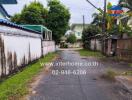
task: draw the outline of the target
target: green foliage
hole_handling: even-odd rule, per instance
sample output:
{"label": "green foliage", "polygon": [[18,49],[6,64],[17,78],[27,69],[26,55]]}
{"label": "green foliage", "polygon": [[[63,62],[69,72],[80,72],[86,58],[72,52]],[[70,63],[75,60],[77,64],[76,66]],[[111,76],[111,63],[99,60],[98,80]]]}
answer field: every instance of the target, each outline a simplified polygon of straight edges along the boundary
{"label": "green foliage", "polygon": [[92,15],[93,19],[93,20],[91,24],[101,27],[102,27],[102,21],[103,15],[100,13],[95,13]]}
{"label": "green foliage", "polygon": [[78,50],[81,56],[85,56],[96,57],[103,57],[103,56],[100,52],[96,52],[85,49],[80,49],[82,50]]}
{"label": "green foliage", "polygon": [[30,5],[27,6],[26,4],[20,14],[16,14],[11,18],[11,22],[12,21],[18,24],[40,24],[45,25],[46,23],[46,17],[48,12],[47,9],[45,9],[41,3],[34,1],[36,2],[31,2]]}
{"label": "green foliage", "polygon": [[15,14],[12,18],[11,16],[11,21],[16,23],[19,24],[21,23],[21,14]]}
{"label": "green foliage", "polygon": [[132,10],[132,1],[130,0],[119,0],[119,2],[121,5],[121,6],[129,9]]}
{"label": "green foliage", "polygon": [[95,34],[100,34],[101,32],[101,30],[98,26],[94,25],[90,25],[84,30],[83,31],[82,36],[83,46],[84,48],[89,49],[90,49],[90,37],[97,35]]}
{"label": "green foliage", "polygon": [[59,2],[61,1],[55,0],[49,0],[48,3],[49,10],[47,20],[47,27],[53,31],[53,38],[57,44],[58,43],[59,43],[61,39],[61,38],[65,33],[69,27],[69,23],[70,15],[69,11],[64,5]]}
{"label": "green foliage", "polygon": [[110,69],[108,70],[107,71],[107,72],[101,76],[103,78],[111,81],[115,81],[116,74],[117,76],[118,74],[116,72]]}
{"label": "green foliage", "polygon": [[125,33],[127,33],[130,37],[132,35],[132,31],[130,27],[126,25],[127,26],[114,25],[113,26],[111,29],[111,30],[108,31],[109,34],[112,34],[121,35]]}
{"label": "green foliage", "polygon": [[54,39],[56,43],[59,43],[61,38],[65,33],[69,27],[70,14],[68,9],[62,4],[61,5],[60,1],[56,0],[48,0],[48,6],[49,10],[48,10],[45,8],[43,6],[40,2],[36,2],[36,1],[30,3],[28,6],[26,4],[25,6],[21,12],[20,14],[16,14],[11,18],[11,22],[12,21],[18,24],[36,24],[41,25],[39,24],[46,26],[53,31],[53,41]]}
{"label": "green foliage", "polygon": [[66,44],[64,44],[64,48],[68,48],[68,45]]}
{"label": "green foliage", "polygon": [[35,75],[40,72],[40,70],[44,67],[40,65],[40,63],[44,63],[43,64],[50,61],[56,56],[56,53],[52,53],[50,54],[49,54],[43,58],[42,58],[35,63],[33,64],[28,65],[23,71],[18,73],[19,74],[14,75],[0,83],[0,100],[19,100],[20,97],[26,94],[27,94],[28,90],[27,88],[28,83],[34,76]]}
{"label": "green foliage", "polygon": [[67,42],[73,44],[77,41],[77,39],[75,35],[76,34],[70,34],[67,38]]}
{"label": "green foliage", "polygon": [[125,75],[132,76],[132,71],[126,71],[128,72],[124,72],[123,75]]}

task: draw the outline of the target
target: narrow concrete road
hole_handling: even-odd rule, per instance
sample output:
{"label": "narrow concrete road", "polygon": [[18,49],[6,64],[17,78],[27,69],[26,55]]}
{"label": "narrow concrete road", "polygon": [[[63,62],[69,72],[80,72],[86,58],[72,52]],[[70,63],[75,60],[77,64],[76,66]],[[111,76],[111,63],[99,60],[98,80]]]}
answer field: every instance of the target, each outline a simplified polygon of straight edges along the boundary
{"label": "narrow concrete road", "polygon": [[[118,93],[116,89],[110,84],[114,84],[112,83],[106,82],[101,80],[98,78],[100,74],[102,74],[107,68],[107,66],[104,66],[102,63],[98,62],[98,60],[91,58],[86,59],[79,56],[78,52],[65,50],[60,52],[60,59],[57,60],[51,70],[49,73],[49,74],[43,76],[40,81],[38,85],[34,90],[35,92],[36,90],[36,94],[33,94],[29,96],[30,100],[126,100],[128,99],[123,99]],[[61,62],[73,62],[71,63],[78,62],[83,63],[83,64],[91,62],[95,62],[96,60],[99,64],[96,66],[79,66],[71,65],[57,66],[57,64],[56,63]],[[79,70],[83,71],[85,73],[76,73],[80,71]],[[70,70],[69,73],[65,73],[69,70]],[[86,74],[85,72],[86,70]]]}

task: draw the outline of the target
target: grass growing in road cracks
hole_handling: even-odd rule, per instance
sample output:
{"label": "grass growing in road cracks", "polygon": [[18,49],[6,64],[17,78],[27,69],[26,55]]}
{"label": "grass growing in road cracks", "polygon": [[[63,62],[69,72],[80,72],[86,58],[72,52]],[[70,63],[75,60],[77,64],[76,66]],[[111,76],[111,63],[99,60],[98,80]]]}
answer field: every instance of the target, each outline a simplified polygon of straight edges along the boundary
{"label": "grass growing in road cracks", "polygon": [[107,72],[101,76],[103,78],[111,81],[115,81],[115,76],[118,74],[116,72],[110,69],[108,70],[107,71]]}
{"label": "grass growing in road cracks", "polygon": [[[132,76],[132,70],[130,71],[125,72],[122,74]],[[132,63],[128,64],[132,69]]]}
{"label": "grass growing in road cracks", "polygon": [[132,71],[127,71],[126,73],[125,71],[123,75],[127,75],[132,76]]}
{"label": "grass growing in road cracks", "polygon": [[19,100],[19,98],[27,94],[28,92],[27,86],[29,81],[35,76],[33,75],[35,75],[40,72],[40,70],[44,67],[40,65],[40,62],[47,63],[45,62],[49,62],[54,59],[57,54],[58,53],[51,53],[49,54],[43,58],[42,58],[33,64],[31,64],[27,66],[26,67],[22,72],[16,74],[5,80],[1,83],[0,84],[0,100]]}
{"label": "grass growing in road cracks", "polygon": [[85,56],[96,57],[104,57],[100,52],[87,50],[86,49],[82,49],[77,51],[79,52],[81,56]]}

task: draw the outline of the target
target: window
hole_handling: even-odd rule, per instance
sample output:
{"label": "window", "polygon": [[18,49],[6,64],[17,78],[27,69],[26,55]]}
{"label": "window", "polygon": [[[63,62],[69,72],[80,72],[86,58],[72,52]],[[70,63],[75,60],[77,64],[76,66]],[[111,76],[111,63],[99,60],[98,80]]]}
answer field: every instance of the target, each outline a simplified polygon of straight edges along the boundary
{"label": "window", "polygon": [[81,34],[82,33],[78,32],[78,36],[81,36]]}

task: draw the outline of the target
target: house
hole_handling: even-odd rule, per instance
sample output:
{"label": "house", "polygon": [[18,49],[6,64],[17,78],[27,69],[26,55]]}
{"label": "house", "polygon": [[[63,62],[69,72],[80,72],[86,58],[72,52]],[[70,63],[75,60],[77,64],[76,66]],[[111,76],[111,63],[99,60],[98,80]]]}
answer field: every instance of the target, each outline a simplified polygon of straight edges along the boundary
{"label": "house", "polygon": [[[83,27],[84,28],[83,26],[85,25],[81,24],[72,24],[71,27],[72,34],[73,32],[77,38],[77,40],[81,40],[82,38]],[[86,24],[85,27],[86,27],[90,24]]]}
{"label": "house", "polygon": [[71,30],[70,34],[75,34],[75,35],[77,39],[76,47],[77,45],[77,47],[81,47],[82,45],[82,41],[81,43],[82,37],[82,33],[85,25],[86,28],[89,24],[84,24],[86,25],[82,24],[79,24],[75,23],[71,25]]}
{"label": "house", "polygon": [[9,19],[10,16],[7,12],[3,6],[4,3],[4,5],[9,4],[17,4],[17,1],[15,0],[0,0],[0,19]]}

